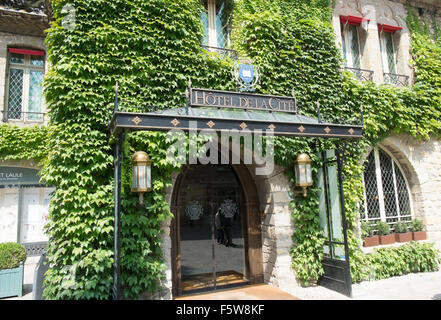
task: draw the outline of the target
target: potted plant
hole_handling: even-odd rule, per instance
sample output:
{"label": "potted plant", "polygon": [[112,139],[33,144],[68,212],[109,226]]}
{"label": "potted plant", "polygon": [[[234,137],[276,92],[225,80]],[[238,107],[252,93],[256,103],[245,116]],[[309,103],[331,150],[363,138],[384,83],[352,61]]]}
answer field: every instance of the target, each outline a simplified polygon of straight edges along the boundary
{"label": "potted plant", "polygon": [[422,221],[417,219],[414,220],[410,222],[410,229],[412,232],[412,239],[416,241],[419,240],[425,240],[426,238],[426,234],[425,227]]}
{"label": "potted plant", "polygon": [[13,296],[22,296],[23,276],[23,265],[26,258],[26,252],[24,246],[20,244],[16,243],[0,243],[0,298],[8,297]]}
{"label": "potted plant", "polygon": [[408,228],[405,222],[399,221],[394,225],[395,241],[398,242],[408,242],[412,240],[412,232],[408,231]]}
{"label": "potted plant", "polygon": [[380,238],[380,244],[384,245],[388,244],[392,244],[395,243],[395,238],[394,234],[391,233],[389,225],[386,222],[380,221],[376,224],[377,231]]}
{"label": "potted plant", "polygon": [[374,230],[373,225],[363,221],[361,224],[361,228],[363,241],[363,246],[366,247],[376,246],[379,245],[379,237],[378,235],[374,235]]}

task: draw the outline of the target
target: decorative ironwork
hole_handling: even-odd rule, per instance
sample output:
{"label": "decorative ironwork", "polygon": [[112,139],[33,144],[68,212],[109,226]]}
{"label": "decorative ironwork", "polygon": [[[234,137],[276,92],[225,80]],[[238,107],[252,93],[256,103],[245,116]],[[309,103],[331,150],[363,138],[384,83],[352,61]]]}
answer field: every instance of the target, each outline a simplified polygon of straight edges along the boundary
{"label": "decorative ironwork", "polygon": [[374,150],[368,155],[368,162],[365,168],[364,175],[364,179],[366,198],[366,207],[367,211],[368,219],[380,219],[380,208],[379,203],[377,182],[375,161],[374,156]]}
{"label": "decorative ironwork", "polygon": [[34,243],[23,243],[23,245],[25,248],[27,256],[38,256],[42,255],[45,251],[47,247],[47,242],[38,242]]}
{"label": "decorative ironwork", "polygon": [[396,74],[388,73],[384,73],[384,83],[389,84],[400,87],[404,87],[409,85],[409,76],[405,75]]}
{"label": "decorative ironwork", "polygon": [[171,122],[175,128],[178,124],[179,125],[180,122],[176,119],[176,118],[171,121]]}
{"label": "decorative ironwork", "polygon": [[305,127],[302,125],[298,127],[298,130],[302,133],[305,131]]}
{"label": "decorative ironwork", "polygon": [[350,72],[355,76],[357,80],[362,81],[368,81],[372,82],[373,81],[373,77],[374,71],[363,69],[355,68],[345,67],[345,70]]}
{"label": "decorative ironwork", "polygon": [[327,126],[324,130],[328,135],[331,131],[332,130],[328,127]]}
{"label": "decorative ironwork", "polygon": [[134,117],[132,120],[133,123],[134,121],[135,125],[140,125],[138,124],[142,122],[142,120],[138,117]]}
{"label": "decorative ironwork", "polygon": [[203,45],[200,47],[207,52],[207,51],[211,53],[215,53],[221,58],[228,58],[234,61],[236,61],[238,58],[237,51],[231,49],[227,49],[218,47],[215,47]]}
{"label": "decorative ironwork", "polygon": [[[368,162],[365,169],[364,177],[367,218],[365,215],[364,220],[373,221],[371,222],[380,220],[385,221],[391,224],[399,220],[411,220],[411,210],[409,192],[403,175],[400,169],[393,159],[385,152],[379,149],[375,148],[370,154],[368,158]],[[378,161],[375,157],[376,150],[378,150]],[[380,185],[376,181],[381,181]]]}
{"label": "decorative ironwork", "polygon": [[386,217],[397,216],[397,206],[395,196],[395,191],[392,159],[386,154],[381,150],[379,150],[379,156],[381,172],[382,183],[384,202],[385,209],[385,213]]}
{"label": "decorative ironwork", "polygon": [[9,110],[8,117],[10,119],[20,119],[22,111],[23,82],[24,72],[22,69],[17,69],[11,68],[10,71],[9,84],[8,107],[8,112]]}
{"label": "decorative ironwork", "polygon": [[240,126],[242,129],[243,130],[244,130],[248,127],[246,123],[244,122],[243,121],[240,125]]}
{"label": "decorative ironwork", "polygon": [[208,123],[207,121],[207,126],[210,126],[208,127],[213,128],[215,124],[211,119]]}
{"label": "decorative ironwork", "polygon": [[29,121],[40,122],[44,122],[44,120],[46,113],[40,112],[19,112],[17,117],[10,117],[9,114],[13,113],[17,115],[15,112],[6,110],[2,110],[1,113],[3,113],[3,122],[8,122],[8,120],[18,120]]}
{"label": "decorative ironwork", "polygon": [[351,128],[347,131],[352,135],[354,134],[354,130]]}
{"label": "decorative ironwork", "polygon": [[276,127],[272,124],[271,124],[267,127],[271,130],[272,130],[273,132]]}

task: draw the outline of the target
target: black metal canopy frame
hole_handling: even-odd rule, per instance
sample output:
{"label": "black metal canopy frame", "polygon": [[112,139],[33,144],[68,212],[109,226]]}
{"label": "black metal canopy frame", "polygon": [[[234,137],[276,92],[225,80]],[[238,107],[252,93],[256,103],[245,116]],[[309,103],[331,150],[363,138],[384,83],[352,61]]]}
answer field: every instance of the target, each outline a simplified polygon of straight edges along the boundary
{"label": "black metal canopy frame", "polygon": [[[320,104],[317,102],[317,119],[297,114],[297,101],[294,95],[290,97],[254,94],[192,88],[190,81],[186,93],[186,106],[177,108],[146,112],[136,112],[120,111],[118,107],[118,84],[115,85],[115,98],[113,116],[108,127],[110,136],[115,138],[116,142],[114,151],[114,274],[113,299],[117,300],[121,298],[120,263],[121,196],[121,170],[122,144],[125,137],[125,133],[138,130],[151,131],[166,131],[177,129],[188,131],[193,129],[220,132],[227,130],[250,131],[258,130],[278,136],[318,138],[330,138],[357,139],[363,137],[363,113],[361,109],[361,120],[359,124],[338,124],[322,122],[320,114]],[[132,110],[137,108],[132,106]]]}

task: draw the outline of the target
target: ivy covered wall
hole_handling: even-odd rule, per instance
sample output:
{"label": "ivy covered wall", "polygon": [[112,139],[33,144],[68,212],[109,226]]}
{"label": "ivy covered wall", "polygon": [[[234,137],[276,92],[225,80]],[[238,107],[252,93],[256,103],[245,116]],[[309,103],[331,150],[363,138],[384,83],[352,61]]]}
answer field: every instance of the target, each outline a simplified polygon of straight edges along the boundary
{"label": "ivy covered wall", "polygon": [[[107,130],[113,109],[114,83],[119,82],[119,95],[130,105],[172,107],[184,104],[184,92],[189,78],[195,87],[235,90],[231,71],[233,62],[202,51],[200,47],[202,28],[199,17],[201,8],[198,0],[152,0],[114,1],[58,0],[52,2],[54,19],[47,37],[48,55],[52,67],[45,79],[45,96],[50,112],[50,130],[46,130],[48,141],[37,133],[42,152],[47,155],[42,173],[46,182],[57,187],[50,206],[48,259],[51,266],[46,278],[45,296],[49,299],[107,299],[111,296],[113,252],[113,153]],[[431,39],[416,19],[408,18],[412,30],[412,53],[415,62],[416,86],[401,89],[370,83],[359,83],[348,74],[340,73],[341,60],[330,21],[332,9],[328,0],[239,0],[234,3],[232,46],[242,55],[252,58],[262,74],[257,92],[288,95],[294,90],[301,105],[300,113],[316,117],[315,101],[320,101],[322,115],[329,121],[351,120],[360,116],[360,102],[364,105],[365,138],[356,145],[350,144],[347,149],[344,185],[352,277],[354,282],[366,279],[372,262],[360,251],[357,233],[358,203],[362,193],[363,154],[367,146],[373,145],[393,132],[410,134],[420,140],[440,136],[440,43]],[[160,236],[160,225],[170,214],[165,197],[165,188],[171,185],[171,172],[179,170],[179,166],[166,160],[165,151],[170,143],[161,132],[140,132],[128,136],[124,145],[123,181],[122,278],[125,298],[136,298],[144,291],[154,292],[164,269]],[[323,240],[318,219],[318,200],[314,192],[309,192],[309,197],[292,202],[293,217],[296,228],[293,235],[292,266],[298,279],[307,282],[315,280],[324,272],[321,266]],[[136,196],[129,192],[130,174],[130,154],[141,149],[147,151],[153,161],[153,191],[146,196],[146,206],[139,207]],[[285,167],[287,176],[293,179],[292,161],[299,152],[316,153],[315,141],[308,139],[276,138],[276,162]],[[62,8],[68,2],[76,8],[76,23],[73,31],[62,28]],[[333,148],[339,141],[323,141],[323,149]],[[16,133],[8,145],[13,149],[20,138]],[[13,129],[5,128],[9,138]]]}

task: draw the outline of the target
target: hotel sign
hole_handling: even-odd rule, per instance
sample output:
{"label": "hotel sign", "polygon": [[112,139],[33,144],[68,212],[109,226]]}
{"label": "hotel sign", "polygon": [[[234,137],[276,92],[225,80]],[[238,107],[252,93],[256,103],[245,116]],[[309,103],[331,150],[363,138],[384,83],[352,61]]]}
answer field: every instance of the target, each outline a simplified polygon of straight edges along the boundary
{"label": "hotel sign", "polygon": [[223,91],[199,89],[191,88],[190,93],[190,105],[196,107],[207,107],[230,108],[240,108],[238,109],[273,111],[297,113],[297,105],[295,97],[291,97],[267,95],[242,93]]}
{"label": "hotel sign", "polygon": [[12,167],[0,167],[0,185],[21,184],[39,184],[40,177],[37,174],[38,170],[28,168]]}

